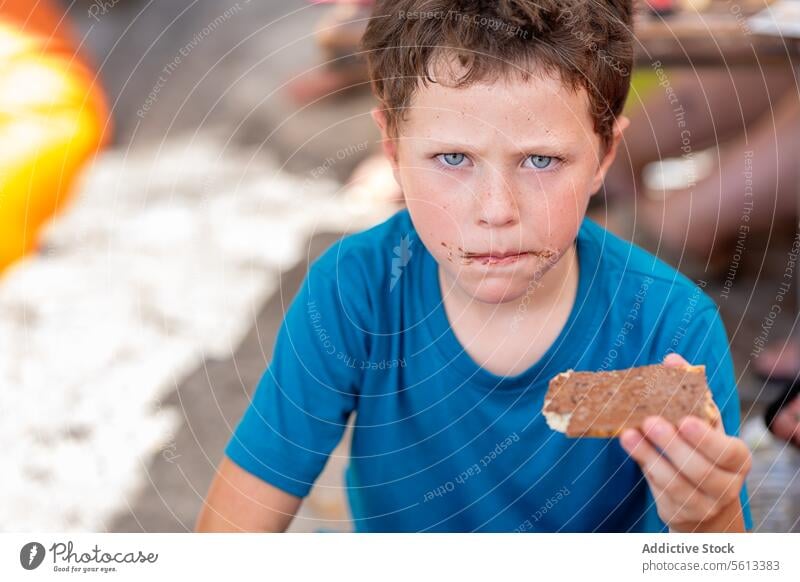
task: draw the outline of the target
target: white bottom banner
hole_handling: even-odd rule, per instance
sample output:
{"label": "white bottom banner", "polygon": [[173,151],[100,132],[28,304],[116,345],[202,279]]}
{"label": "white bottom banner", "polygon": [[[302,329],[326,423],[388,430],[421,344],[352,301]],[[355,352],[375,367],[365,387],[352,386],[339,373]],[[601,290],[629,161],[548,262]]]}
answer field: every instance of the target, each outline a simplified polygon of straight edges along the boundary
{"label": "white bottom banner", "polygon": [[593,580],[695,580],[727,582],[733,580],[800,580],[800,534],[467,534],[25,534],[0,534],[0,580],[177,580],[193,575],[198,579],[232,582],[257,578],[267,580],[338,581],[481,580],[541,580],[544,574],[567,582],[582,577]]}

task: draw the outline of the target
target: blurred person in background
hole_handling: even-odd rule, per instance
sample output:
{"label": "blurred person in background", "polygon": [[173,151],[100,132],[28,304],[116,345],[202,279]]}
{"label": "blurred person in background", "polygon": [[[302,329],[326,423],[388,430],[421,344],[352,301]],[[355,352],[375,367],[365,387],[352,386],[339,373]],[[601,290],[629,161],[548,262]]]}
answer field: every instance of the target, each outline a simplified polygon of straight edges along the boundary
{"label": "blurred person in background", "polygon": [[[797,174],[796,153],[800,144],[800,101],[794,79],[788,66],[763,69],[704,70],[702,76],[692,71],[667,71],[663,77],[673,91],[651,90],[642,104],[627,108],[638,129],[627,135],[623,151],[606,178],[605,191],[611,202],[636,197],[637,222],[670,249],[678,251],[682,249],[704,259],[714,249],[721,249],[735,240],[746,206],[752,203],[749,215],[751,230],[765,231],[786,222],[792,226],[797,221]],[[714,166],[706,176],[698,176],[690,186],[658,191],[644,183],[642,177],[645,167],[652,162],[679,157],[690,161],[707,148],[716,148]],[[745,171],[752,173],[751,184],[745,184]]]}
{"label": "blurred person in background", "polygon": [[[800,97],[790,67],[773,66],[762,69],[707,70],[701,77],[693,71],[668,72],[665,77],[674,93],[657,90],[649,92],[641,106],[629,108],[633,130],[628,132],[620,155],[606,177],[605,192],[610,204],[627,203],[635,198],[636,223],[651,238],[677,253],[683,251],[697,259],[720,257],[727,268],[729,250],[735,242],[746,214],[748,233],[782,232],[787,226],[797,232],[800,177],[797,154],[800,149]],[[766,424],[778,438],[800,446],[800,399],[798,395],[800,367],[800,332],[796,325],[790,338],[773,341],[753,362],[753,370],[759,377],[786,384],[783,395],[767,407]],[[685,187],[655,191],[646,184],[643,175],[646,165],[674,156],[689,160],[704,149],[716,147],[713,166],[708,173]],[[679,127],[676,110],[681,114]]]}
{"label": "blurred person in background", "polygon": [[368,78],[365,59],[359,53],[361,39],[366,28],[374,0],[310,0],[311,4],[331,4],[315,27],[314,35],[316,44],[320,53],[321,63],[316,67],[303,73],[288,83],[287,90],[290,96],[297,105],[305,105],[331,95],[337,94],[356,87],[367,88]]}

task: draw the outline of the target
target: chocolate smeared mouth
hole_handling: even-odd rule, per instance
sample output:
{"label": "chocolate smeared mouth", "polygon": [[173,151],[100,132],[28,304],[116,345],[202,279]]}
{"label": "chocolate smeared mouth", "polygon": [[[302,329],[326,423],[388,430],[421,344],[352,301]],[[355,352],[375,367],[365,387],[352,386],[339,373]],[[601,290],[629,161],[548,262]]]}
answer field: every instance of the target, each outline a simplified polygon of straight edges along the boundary
{"label": "chocolate smeared mouth", "polygon": [[525,256],[530,256],[546,260],[552,260],[559,255],[554,251],[547,249],[541,250],[503,253],[478,253],[466,252],[461,255],[461,264],[470,264],[475,261],[488,262],[508,260],[515,258],[521,259]]}
{"label": "chocolate smeared mouth", "polygon": [[489,253],[470,252],[465,250],[461,247],[457,245],[456,250],[446,243],[440,240],[440,245],[447,250],[447,260],[454,263],[456,258],[461,265],[469,265],[476,261],[486,263],[507,260],[511,257],[517,257],[517,259],[521,259],[523,255],[530,256],[552,262],[559,257],[559,253],[553,250],[549,249],[526,251],[508,251]]}
{"label": "chocolate smeared mouth", "polygon": [[464,258],[485,257],[504,258],[510,256],[529,254],[545,258],[551,257],[557,255],[554,251],[547,249],[542,250],[498,252],[491,253],[463,252]]}
{"label": "chocolate smeared mouth", "polygon": [[490,258],[501,259],[516,256],[524,255],[530,253],[527,251],[523,251],[519,252],[492,253],[474,253],[468,252],[463,254],[464,258]]}

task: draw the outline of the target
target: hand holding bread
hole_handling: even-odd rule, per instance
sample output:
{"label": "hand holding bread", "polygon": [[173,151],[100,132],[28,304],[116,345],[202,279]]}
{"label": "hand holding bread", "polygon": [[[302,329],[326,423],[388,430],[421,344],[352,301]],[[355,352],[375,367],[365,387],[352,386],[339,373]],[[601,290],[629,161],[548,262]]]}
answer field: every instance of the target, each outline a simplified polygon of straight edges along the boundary
{"label": "hand holding bread", "polygon": [[621,446],[639,465],[653,494],[660,518],[674,531],[745,531],[739,494],[751,465],[751,454],[742,439],[727,435],[705,379],[703,366],[692,366],[677,354],[669,354],[662,365],[611,372],[561,374],[551,381],[543,410],[550,427],[574,437],[619,437]]}

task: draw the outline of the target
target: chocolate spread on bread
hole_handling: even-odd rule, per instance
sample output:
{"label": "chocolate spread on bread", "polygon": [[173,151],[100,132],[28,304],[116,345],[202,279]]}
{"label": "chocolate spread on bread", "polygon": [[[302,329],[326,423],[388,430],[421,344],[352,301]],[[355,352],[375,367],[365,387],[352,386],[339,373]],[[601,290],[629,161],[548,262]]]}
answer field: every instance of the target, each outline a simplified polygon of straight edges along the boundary
{"label": "chocolate spread on bread", "polygon": [[706,381],[704,366],[672,367],[661,365],[652,365],[622,370],[599,372],[580,372],[568,371],[553,378],[550,382],[543,409],[548,424],[554,429],[573,437],[583,436],[604,437],[616,436],[626,428],[638,428],[646,417],[658,415],[675,424],[688,415],[694,415],[714,424],[718,421],[718,414]]}

